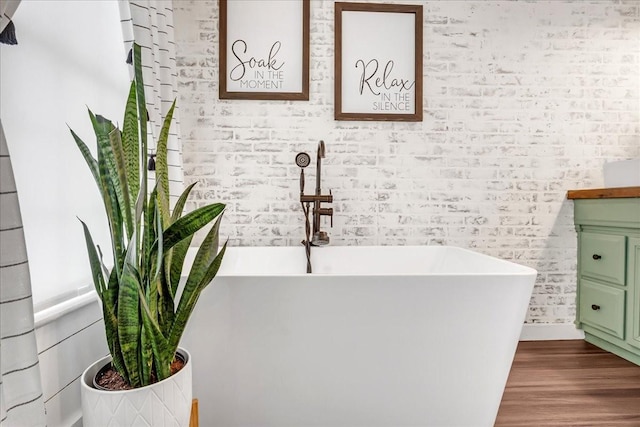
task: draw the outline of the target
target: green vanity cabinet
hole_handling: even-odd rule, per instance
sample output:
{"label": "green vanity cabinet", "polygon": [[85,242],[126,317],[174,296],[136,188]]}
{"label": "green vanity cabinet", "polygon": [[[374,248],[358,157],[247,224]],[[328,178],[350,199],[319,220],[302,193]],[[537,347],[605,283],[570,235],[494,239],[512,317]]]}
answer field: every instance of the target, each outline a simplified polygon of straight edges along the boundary
{"label": "green vanity cabinet", "polygon": [[619,189],[583,190],[570,191],[568,197],[574,200],[574,220],[578,236],[578,253],[576,326],[584,330],[586,341],[640,365],[640,187],[628,187]]}
{"label": "green vanity cabinet", "polygon": [[631,237],[629,240],[629,252],[628,256],[629,262],[629,280],[635,284],[635,294],[632,301],[629,305],[631,312],[629,316],[629,323],[630,327],[629,334],[629,344],[638,349],[637,353],[640,354],[640,238],[636,237]]}

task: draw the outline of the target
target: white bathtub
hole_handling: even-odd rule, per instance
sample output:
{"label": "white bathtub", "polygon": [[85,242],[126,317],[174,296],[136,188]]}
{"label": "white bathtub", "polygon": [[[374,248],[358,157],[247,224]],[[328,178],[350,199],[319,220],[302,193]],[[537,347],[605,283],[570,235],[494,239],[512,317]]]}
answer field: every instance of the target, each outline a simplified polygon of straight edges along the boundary
{"label": "white bathtub", "polygon": [[493,426],[536,278],[536,270],[455,247],[325,247],[312,249],[313,275],[304,274],[306,263],[303,246],[297,247],[251,247],[229,248],[219,275],[202,295],[181,344],[193,354],[194,396],[200,401],[200,425],[215,427],[258,426],[290,427],[459,426]]}

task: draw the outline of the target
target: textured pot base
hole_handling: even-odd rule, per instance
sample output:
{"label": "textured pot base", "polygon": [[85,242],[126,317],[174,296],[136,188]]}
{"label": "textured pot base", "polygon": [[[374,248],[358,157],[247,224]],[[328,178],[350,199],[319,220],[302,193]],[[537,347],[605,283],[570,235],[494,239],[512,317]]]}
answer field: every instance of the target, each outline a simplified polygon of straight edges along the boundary
{"label": "textured pot base", "polygon": [[160,382],[141,388],[122,391],[108,391],[98,390],[92,387],[92,381],[98,371],[111,360],[110,356],[101,359],[89,367],[82,375],[81,390],[83,417],[83,426],[88,427],[123,426],[175,427],[188,426],[189,422],[192,399],[192,372],[189,353],[185,350],[179,349],[187,363],[179,372]]}

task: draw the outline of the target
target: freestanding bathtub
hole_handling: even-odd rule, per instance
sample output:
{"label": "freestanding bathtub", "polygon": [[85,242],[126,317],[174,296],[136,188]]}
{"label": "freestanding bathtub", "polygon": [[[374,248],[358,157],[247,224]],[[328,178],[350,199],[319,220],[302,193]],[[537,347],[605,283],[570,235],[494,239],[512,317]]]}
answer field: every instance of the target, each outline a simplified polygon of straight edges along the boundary
{"label": "freestanding bathtub", "polygon": [[262,426],[286,427],[465,426],[493,426],[522,327],[536,275],[536,270],[463,249],[452,247],[325,247],[312,249],[313,274],[305,274],[306,261],[303,247],[229,247],[217,278],[202,294],[181,344],[193,354],[194,397],[199,399],[200,425],[215,427]]}

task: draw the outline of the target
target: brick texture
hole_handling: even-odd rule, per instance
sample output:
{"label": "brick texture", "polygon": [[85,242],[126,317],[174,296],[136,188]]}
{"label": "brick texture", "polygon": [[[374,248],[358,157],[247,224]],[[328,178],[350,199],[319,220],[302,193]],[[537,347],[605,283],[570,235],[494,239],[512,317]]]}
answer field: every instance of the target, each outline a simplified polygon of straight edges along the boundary
{"label": "brick texture", "polygon": [[[182,0],[174,2],[185,182],[199,181],[190,209],[208,201],[228,202],[222,233],[235,245],[299,245],[303,235],[303,217],[299,203],[299,171],[294,162],[295,153],[307,150],[314,160],[318,140],[325,140],[328,154],[323,164],[323,189],[333,189],[335,214],[333,228],[325,224],[334,245],[452,245],[465,247],[536,268],[539,272],[527,319],[528,323],[571,323],[575,314],[576,235],[573,224],[573,204],[565,198],[568,189],[601,187],[603,162],[640,156],[640,4],[636,1],[424,1],[424,121],[419,123],[381,122],[335,122],[333,116],[334,1],[311,0],[311,76],[309,101],[243,101],[218,99],[218,1]],[[315,167],[306,169],[307,193],[313,190]]]}

